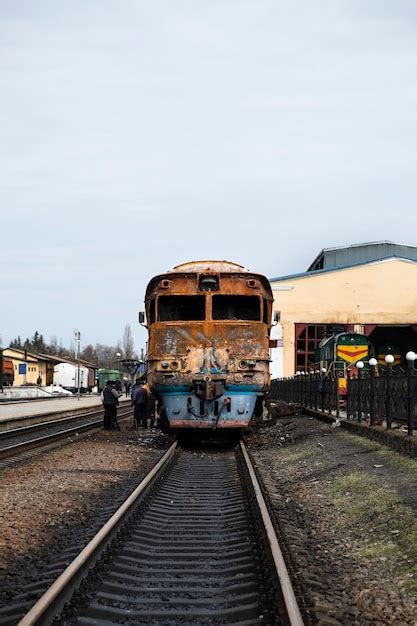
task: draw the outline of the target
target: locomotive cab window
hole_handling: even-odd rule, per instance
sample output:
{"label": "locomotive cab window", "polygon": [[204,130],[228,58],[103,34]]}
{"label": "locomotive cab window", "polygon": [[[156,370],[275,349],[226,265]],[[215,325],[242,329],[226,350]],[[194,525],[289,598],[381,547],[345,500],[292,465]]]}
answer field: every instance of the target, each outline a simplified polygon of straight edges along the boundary
{"label": "locomotive cab window", "polygon": [[205,296],[160,296],[158,299],[158,321],[201,321],[205,319]]}
{"label": "locomotive cab window", "polygon": [[264,297],[263,302],[263,321],[266,325],[267,324],[269,323],[268,306],[268,302]]}
{"label": "locomotive cab window", "polygon": [[213,320],[243,320],[260,321],[260,299],[256,296],[243,296],[217,295],[212,297],[212,316]]}
{"label": "locomotive cab window", "polygon": [[149,323],[152,324],[155,322],[155,299],[153,299],[150,304],[149,313],[150,311],[150,316]]}

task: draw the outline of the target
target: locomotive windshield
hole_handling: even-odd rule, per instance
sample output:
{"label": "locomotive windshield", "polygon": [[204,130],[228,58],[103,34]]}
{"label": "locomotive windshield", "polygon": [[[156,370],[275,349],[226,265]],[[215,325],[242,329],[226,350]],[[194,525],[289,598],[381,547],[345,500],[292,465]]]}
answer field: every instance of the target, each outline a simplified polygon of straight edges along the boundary
{"label": "locomotive windshield", "polygon": [[220,295],[215,295],[212,299],[212,316],[213,320],[243,320],[260,321],[260,299],[256,296],[242,296]]}
{"label": "locomotive windshield", "polygon": [[201,321],[205,319],[205,296],[160,296],[158,299],[158,321]]}

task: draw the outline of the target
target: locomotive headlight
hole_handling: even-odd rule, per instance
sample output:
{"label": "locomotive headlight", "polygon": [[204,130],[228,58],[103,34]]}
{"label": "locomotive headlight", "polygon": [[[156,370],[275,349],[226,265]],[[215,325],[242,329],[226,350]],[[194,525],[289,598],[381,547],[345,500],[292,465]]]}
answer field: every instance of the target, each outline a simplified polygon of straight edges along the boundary
{"label": "locomotive headlight", "polygon": [[167,361],[162,361],[161,363],[161,367],[165,369],[167,369],[169,366],[169,362]]}
{"label": "locomotive headlight", "polygon": [[239,363],[239,368],[244,369],[246,369],[248,366],[248,361],[244,360],[241,360]]}
{"label": "locomotive headlight", "polygon": [[252,359],[247,361],[247,365],[251,368],[255,367],[256,365],[256,361]]}
{"label": "locomotive headlight", "polygon": [[179,365],[177,361],[172,361],[170,365],[171,369],[174,370],[178,369],[178,367]]}

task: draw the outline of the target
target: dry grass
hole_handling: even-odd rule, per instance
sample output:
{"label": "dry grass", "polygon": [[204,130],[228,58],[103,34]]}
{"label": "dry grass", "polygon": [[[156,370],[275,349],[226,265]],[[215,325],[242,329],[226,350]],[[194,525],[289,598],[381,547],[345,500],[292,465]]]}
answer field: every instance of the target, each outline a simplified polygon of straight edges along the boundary
{"label": "dry grass", "polygon": [[374,452],[385,461],[392,463],[396,467],[400,467],[415,472],[414,476],[417,478],[417,460],[398,453],[398,452],[374,441],[369,440],[363,437],[349,433],[345,431],[341,431],[340,435],[347,441],[366,450]]}
{"label": "dry grass", "polygon": [[52,458],[54,458],[58,459],[73,455],[75,453],[74,452],[73,448],[69,447],[63,447],[51,453]]}
{"label": "dry grass", "polygon": [[278,452],[282,460],[291,463],[295,463],[315,457],[321,452],[317,447],[310,444],[302,444],[297,446],[296,451],[292,448],[283,448]]}
{"label": "dry grass", "polygon": [[[408,592],[417,593],[417,520],[412,510],[402,502],[401,498],[391,488],[379,486],[378,482],[372,477],[362,472],[356,472],[336,479],[330,488],[339,517],[337,523],[341,530],[356,528],[361,541],[366,541],[365,545],[357,550],[356,559],[379,559],[382,563],[389,560],[389,567],[393,578],[397,579],[399,584],[406,588]],[[391,540],[387,542],[384,538],[390,532]]]}

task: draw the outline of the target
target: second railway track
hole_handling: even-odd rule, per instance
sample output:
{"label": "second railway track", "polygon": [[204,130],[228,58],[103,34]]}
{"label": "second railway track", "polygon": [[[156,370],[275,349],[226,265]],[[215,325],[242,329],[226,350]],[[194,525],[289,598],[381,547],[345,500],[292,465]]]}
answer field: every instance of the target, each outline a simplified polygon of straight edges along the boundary
{"label": "second railway track", "polygon": [[148,476],[24,618],[19,622],[20,626],[55,624],[83,626],[126,624],[232,624],[246,626],[253,624],[289,624],[299,626],[303,623],[271,522],[244,444],[234,450],[210,451],[180,449],[174,444]]}
{"label": "second railway track", "polygon": [[[103,423],[103,409],[92,412],[87,412],[83,415],[76,415],[25,427],[18,428],[14,430],[8,430],[0,433],[0,468],[3,463],[7,464],[19,459],[24,455],[33,451],[43,449],[56,444],[74,436],[102,427]],[[123,407],[118,413],[118,421],[132,416],[132,407]]]}

